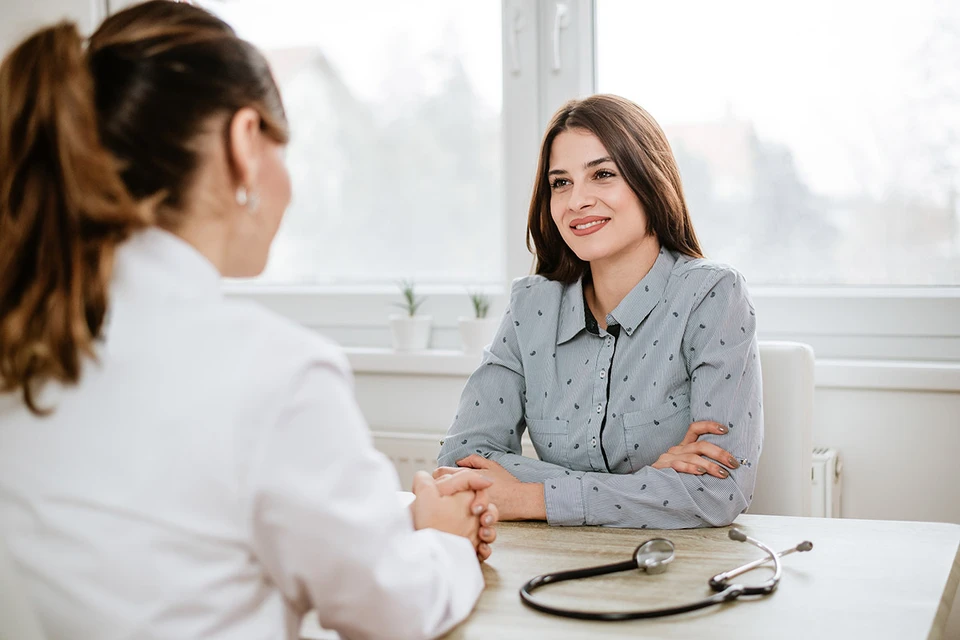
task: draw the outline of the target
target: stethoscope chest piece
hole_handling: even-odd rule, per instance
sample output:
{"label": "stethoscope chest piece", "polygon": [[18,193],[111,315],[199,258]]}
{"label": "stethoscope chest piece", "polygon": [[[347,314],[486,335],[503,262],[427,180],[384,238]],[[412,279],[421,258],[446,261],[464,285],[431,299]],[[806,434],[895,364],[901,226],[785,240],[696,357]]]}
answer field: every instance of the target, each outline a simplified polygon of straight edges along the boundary
{"label": "stethoscope chest piece", "polygon": [[634,556],[637,568],[648,574],[659,574],[665,572],[668,564],[674,560],[675,554],[675,546],[671,541],[663,538],[654,538],[644,542],[637,547]]}

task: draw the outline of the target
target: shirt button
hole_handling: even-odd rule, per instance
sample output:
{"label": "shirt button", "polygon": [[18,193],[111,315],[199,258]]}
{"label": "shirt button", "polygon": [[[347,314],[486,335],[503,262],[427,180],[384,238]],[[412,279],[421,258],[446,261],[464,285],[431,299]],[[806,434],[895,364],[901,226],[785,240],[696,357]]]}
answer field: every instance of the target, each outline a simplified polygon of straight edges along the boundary
{"label": "shirt button", "polygon": [[601,379],[605,378],[606,373],[605,371],[601,371],[600,374],[599,373]]}
{"label": "shirt button", "polygon": [[596,438],[594,438],[591,441],[591,443],[595,448],[597,443],[596,441]]}
{"label": "shirt button", "polygon": [[602,413],[602,405],[600,404],[598,404],[597,409],[597,414]]}

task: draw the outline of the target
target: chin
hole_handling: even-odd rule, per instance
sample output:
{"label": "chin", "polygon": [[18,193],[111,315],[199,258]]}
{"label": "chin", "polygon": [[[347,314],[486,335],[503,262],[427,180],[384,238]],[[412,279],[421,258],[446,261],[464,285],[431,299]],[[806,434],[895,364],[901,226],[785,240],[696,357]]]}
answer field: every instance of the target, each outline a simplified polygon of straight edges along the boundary
{"label": "chin", "polygon": [[234,265],[225,276],[232,278],[254,278],[260,276],[266,268],[266,259],[261,262],[256,264],[242,264]]}
{"label": "chin", "polygon": [[572,245],[568,244],[578,258],[586,262],[592,262],[597,260],[601,260],[617,253],[613,248],[605,246],[583,246],[584,243],[578,243],[582,246]]}

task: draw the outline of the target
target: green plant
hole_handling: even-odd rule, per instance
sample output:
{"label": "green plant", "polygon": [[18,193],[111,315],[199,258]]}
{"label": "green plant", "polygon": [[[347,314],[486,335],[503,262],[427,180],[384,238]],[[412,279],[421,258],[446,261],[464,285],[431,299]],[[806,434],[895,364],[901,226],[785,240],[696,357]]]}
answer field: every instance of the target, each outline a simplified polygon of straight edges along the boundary
{"label": "green plant", "polygon": [[491,304],[489,297],[483,293],[477,292],[470,292],[469,296],[474,309],[475,318],[480,319],[486,318]]}
{"label": "green plant", "polygon": [[404,309],[409,317],[414,317],[417,311],[426,298],[417,298],[415,291],[415,285],[413,280],[400,280],[398,284],[405,302],[399,303],[393,303],[393,305]]}

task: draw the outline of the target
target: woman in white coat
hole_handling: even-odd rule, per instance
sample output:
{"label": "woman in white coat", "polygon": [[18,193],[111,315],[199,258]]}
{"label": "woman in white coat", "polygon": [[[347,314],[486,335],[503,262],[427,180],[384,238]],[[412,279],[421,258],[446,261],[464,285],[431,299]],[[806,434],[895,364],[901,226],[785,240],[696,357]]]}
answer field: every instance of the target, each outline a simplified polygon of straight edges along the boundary
{"label": "woman in white coat", "polygon": [[190,5],[157,0],[112,15],[85,44],[70,23],[38,31],[12,51],[0,67],[0,385],[0,532],[25,579],[26,589],[49,638],[295,638],[303,612],[316,608],[322,625],[350,637],[420,638],[442,634],[469,614],[484,584],[477,560],[489,555],[497,509],[483,497],[488,481],[470,472],[446,483],[418,475],[412,508],[399,505],[397,477],[388,461],[376,451],[353,398],[347,363],[334,344],[248,303],[225,299],[220,292],[220,276],[242,277],[260,274],[291,193],[282,155],[288,132],[279,95],[263,57],[214,16]]}

